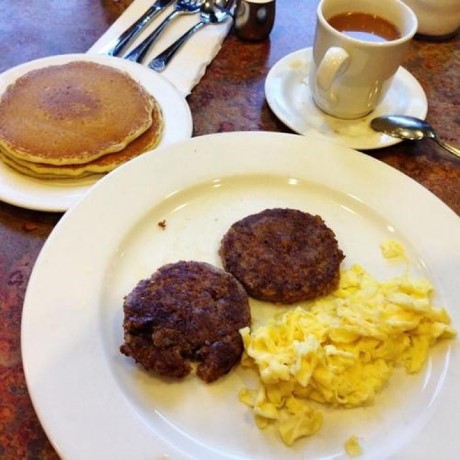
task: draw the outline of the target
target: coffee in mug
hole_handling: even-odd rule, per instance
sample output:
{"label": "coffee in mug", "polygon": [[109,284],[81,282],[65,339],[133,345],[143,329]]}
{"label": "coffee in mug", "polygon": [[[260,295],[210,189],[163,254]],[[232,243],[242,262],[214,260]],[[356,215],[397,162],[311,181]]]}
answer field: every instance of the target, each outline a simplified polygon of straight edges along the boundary
{"label": "coffee in mug", "polygon": [[376,15],[358,12],[348,12],[332,16],[327,21],[333,28],[342,33],[353,38],[360,40],[376,42],[381,42],[395,40],[401,37],[401,34],[397,27],[387,20]]}
{"label": "coffee in mug", "polygon": [[338,118],[353,119],[362,117],[370,113],[384,97],[417,29],[417,17],[401,0],[321,0],[317,9],[317,19],[309,79],[309,85],[314,102],[323,111]]}

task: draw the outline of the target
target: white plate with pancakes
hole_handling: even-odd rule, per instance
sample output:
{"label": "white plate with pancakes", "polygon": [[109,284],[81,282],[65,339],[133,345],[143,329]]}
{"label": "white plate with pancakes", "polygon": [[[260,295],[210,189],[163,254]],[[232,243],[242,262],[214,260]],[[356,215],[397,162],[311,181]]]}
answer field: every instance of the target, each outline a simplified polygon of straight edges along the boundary
{"label": "white plate with pancakes", "polygon": [[[76,61],[88,61],[109,66],[127,73],[151,95],[155,98],[161,109],[164,125],[163,131],[159,144],[152,151],[178,141],[191,138],[193,129],[192,116],[187,102],[177,89],[163,77],[139,64],[113,57],[81,54],[69,54],[48,57],[25,63],[6,71],[0,75],[0,94],[3,94],[8,86],[30,71],[64,64]],[[70,207],[100,179],[101,175],[94,174],[86,177],[71,179],[38,179],[18,172],[0,161],[0,199],[11,204],[30,209],[55,212],[64,212]]]}
{"label": "white plate with pancakes", "polygon": [[[436,303],[448,310],[458,331],[460,228],[458,217],[429,191],[396,170],[372,158],[329,141],[289,134],[259,132],[218,134],[198,137],[159,149],[156,155],[142,155],[106,176],[63,216],[44,246],[30,278],[22,318],[22,348],[24,368],[30,395],[43,427],[62,459],[123,459],[127,458],[172,459],[262,459],[347,458],[342,444],[353,434],[360,438],[364,459],[457,458],[460,418],[460,345],[457,339],[443,341],[432,347],[427,365],[415,375],[397,371],[371,406],[348,410],[326,409],[322,431],[287,448],[272,429],[258,430],[250,410],[238,401],[238,392],[247,382],[247,372],[239,367],[210,385],[192,375],[181,381],[169,381],[145,372],[118,350],[123,340],[123,298],[138,282],[166,263],[182,260],[198,260],[221,266],[217,250],[221,238],[232,223],[245,216],[271,207],[291,207],[320,215],[335,233],[345,256],[345,267],[358,263],[380,280],[402,273],[406,267],[383,260],[379,247],[382,240],[399,240],[406,248],[411,273],[430,278],[436,289]],[[250,302],[254,320],[265,313],[274,314],[279,307]]]}

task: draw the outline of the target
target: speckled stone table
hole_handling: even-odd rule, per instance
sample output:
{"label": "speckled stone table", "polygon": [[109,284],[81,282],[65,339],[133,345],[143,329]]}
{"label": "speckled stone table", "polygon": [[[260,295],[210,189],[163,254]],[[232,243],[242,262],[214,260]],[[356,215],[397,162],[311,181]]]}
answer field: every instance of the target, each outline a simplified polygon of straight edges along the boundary
{"label": "speckled stone table", "polygon": [[[194,135],[241,130],[260,130],[290,132],[269,109],[264,97],[264,82],[269,69],[282,57],[298,49],[312,45],[317,0],[277,0],[277,12],[275,26],[269,40],[258,43],[241,42],[232,31],[201,81],[188,98],[194,121]],[[36,212],[22,209],[0,202],[0,459],[49,459],[58,457],[42,429],[30,401],[21,364],[20,329],[23,300],[29,276],[42,245],[60,218],[59,214]],[[85,52],[122,12],[130,1],[90,0],[1,0],[0,5],[0,72],[28,60],[55,54]],[[459,113],[460,39],[456,37],[446,41],[414,40],[403,65],[419,80],[427,95],[429,103],[428,120],[435,125],[441,137],[455,145],[460,146]],[[460,164],[444,155],[433,141],[406,143],[367,153],[403,172],[430,190],[458,214],[460,214]]]}

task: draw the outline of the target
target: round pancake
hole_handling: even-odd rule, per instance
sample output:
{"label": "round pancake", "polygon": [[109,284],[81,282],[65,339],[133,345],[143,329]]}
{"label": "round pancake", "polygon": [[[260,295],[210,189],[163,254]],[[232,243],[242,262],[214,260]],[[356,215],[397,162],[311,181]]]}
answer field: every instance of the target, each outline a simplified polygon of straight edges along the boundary
{"label": "round pancake", "polygon": [[31,162],[58,165],[87,163],[105,154],[122,150],[129,143],[148,129],[152,122],[151,116],[154,103],[151,96],[132,78],[126,73],[108,66],[86,61],[75,61],[63,65],[51,66],[30,71],[8,86],[0,100],[0,146],[11,157]]}
{"label": "round pancake", "polygon": [[155,102],[154,109],[152,113],[152,125],[143,133],[126,146],[122,151],[106,154],[94,160],[84,164],[74,165],[49,165],[41,163],[33,163],[11,157],[7,152],[0,150],[0,158],[8,165],[22,174],[41,179],[53,179],[82,178],[92,174],[103,174],[111,171],[120,165],[141,154],[156,147],[160,141],[164,125],[160,106]]}
{"label": "round pancake", "polygon": [[230,371],[233,366],[239,362],[243,351],[243,344],[239,329],[250,325],[250,313],[248,297],[243,287],[230,273],[207,263],[194,261],[179,261],[159,268],[150,278],[140,281],[137,285],[124,299],[124,342],[120,349],[122,353],[133,358],[146,369],[167,377],[182,378],[188,375],[192,370],[191,362],[199,362],[195,373],[206,382],[212,382]]}
{"label": "round pancake", "polygon": [[257,299],[285,304],[311,299],[329,293],[338,286],[340,264],[344,256],[338,245],[334,232],[326,225],[320,216],[315,216],[298,210],[276,208],[267,210],[246,217],[232,225],[223,238],[219,250],[225,269],[234,275],[243,285],[250,296]]}

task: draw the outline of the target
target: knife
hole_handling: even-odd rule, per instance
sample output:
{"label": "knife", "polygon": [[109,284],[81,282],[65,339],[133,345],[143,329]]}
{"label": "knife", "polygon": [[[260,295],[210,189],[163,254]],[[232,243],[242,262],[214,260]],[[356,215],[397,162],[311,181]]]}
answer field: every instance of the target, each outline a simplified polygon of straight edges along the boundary
{"label": "knife", "polygon": [[152,21],[161,11],[171,4],[175,0],[156,0],[150,8],[135,22],[116,39],[111,43],[109,49],[103,52],[110,56],[119,56],[134,40]]}

